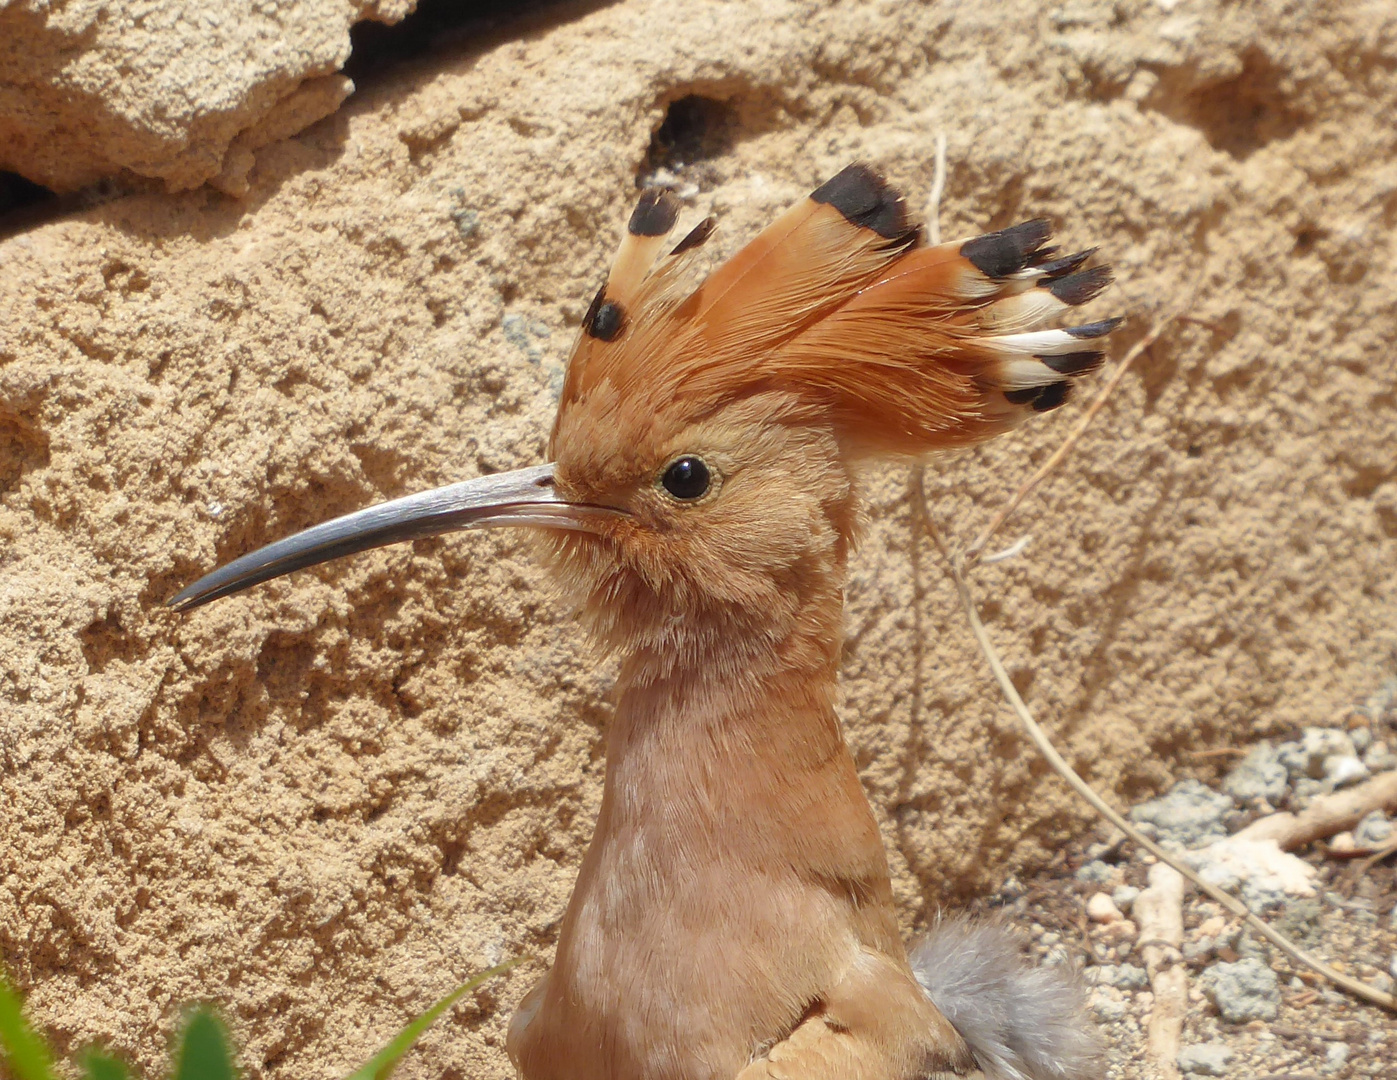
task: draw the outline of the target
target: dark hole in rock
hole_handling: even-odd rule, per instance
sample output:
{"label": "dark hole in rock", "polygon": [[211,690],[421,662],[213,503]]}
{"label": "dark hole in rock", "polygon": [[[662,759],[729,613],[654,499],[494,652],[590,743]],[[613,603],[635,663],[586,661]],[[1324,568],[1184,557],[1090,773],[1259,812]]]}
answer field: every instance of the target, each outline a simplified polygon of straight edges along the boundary
{"label": "dark hole in rock", "polygon": [[16,173],[0,171],[0,238],[26,227],[29,219],[42,210],[45,204],[56,202],[59,198],[54,192]]}
{"label": "dark hole in rock", "polygon": [[1222,83],[1195,91],[1185,102],[1186,119],[1200,129],[1211,145],[1241,161],[1269,142],[1291,136],[1304,124],[1305,118],[1288,100],[1285,73],[1259,50],[1251,50],[1243,58],[1243,69],[1237,76]]}
{"label": "dark hole in rock", "polygon": [[727,102],[691,93],[671,103],[661,124],[653,136],[637,180],[638,186],[669,182],[684,174],[687,169],[727,152],[733,144],[737,126],[734,108]]}
{"label": "dark hole in rock", "polygon": [[392,26],[366,19],[351,27],[351,55],[343,70],[357,84],[384,70],[442,49],[449,49],[491,34],[503,25],[553,7],[580,8],[576,3],[563,4],[558,0],[419,0],[412,14]]}

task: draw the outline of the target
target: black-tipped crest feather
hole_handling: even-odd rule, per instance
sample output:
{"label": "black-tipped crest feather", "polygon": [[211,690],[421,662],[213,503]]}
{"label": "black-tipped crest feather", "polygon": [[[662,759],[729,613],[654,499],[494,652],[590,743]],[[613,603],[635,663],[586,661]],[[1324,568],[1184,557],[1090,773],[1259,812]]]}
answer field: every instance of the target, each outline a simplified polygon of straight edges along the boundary
{"label": "black-tipped crest feather", "polygon": [[680,240],[671,251],[670,255],[677,255],[698,247],[707,241],[716,228],[716,217],[710,216],[701,221]]}
{"label": "black-tipped crest feather", "polygon": [[642,193],[628,223],[628,232],[633,235],[651,237],[667,235],[673,228],[677,220],[680,207],[679,199],[670,191],[660,188],[650,188]]}
{"label": "black-tipped crest feather", "polygon": [[1041,287],[1045,288],[1064,303],[1074,306],[1083,304],[1096,296],[1112,282],[1113,274],[1109,266],[1097,266],[1088,269],[1069,273],[1063,276],[1053,277],[1043,282]]}
{"label": "black-tipped crest feather", "polygon": [[960,254],[989,278],[1004,278],[1030,266],[1033,258],[1052,233],[1048,220],[1039,218],[967,240],[960,248]]}
{"label": "black-tipped crest feather", "polygon": [[814,191],[810,196],[814,201],[831,206],[853,225],[869,229],[883,237],[898,243],[911,243],[918,235],[918,228],[910,222],[903,196],[867,165],[856,163],[848,166]]}
{"label": "black-tipped crest feather", "polygon": [[1124,320],[1120,317],[1113,317],[1075,327],[1065,327],[1065,332],[1074,338],[1086,340],[1106,336],[1118,327]]}

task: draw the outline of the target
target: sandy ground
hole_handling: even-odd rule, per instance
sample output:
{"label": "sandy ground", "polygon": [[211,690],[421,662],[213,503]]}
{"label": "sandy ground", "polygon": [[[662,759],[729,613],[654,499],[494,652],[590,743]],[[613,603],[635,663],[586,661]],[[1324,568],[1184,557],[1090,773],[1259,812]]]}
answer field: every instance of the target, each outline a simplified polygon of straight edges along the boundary
{"label": "sandy ground", "polygon": [[[642,178],[662,167],[693,189],[686,215],[718,214],[724,252],[851,159],[870,159],[912,193],[928,189],[934,132],[947,133],[951,168],[942,224],[949,237],[1046,214],[1071,248],[1099,244],[1120,282],[1093,310],[1128,313],[1123,350],[1163,311],[1187,304],[1016,530],[1033,534],[1026,555],[983,572],[987,619],[1023,693],[1078,767],[1125,805],[1168,785],[1196,752],[1323,721],[1390,673],[1397,629],[1397,17],[1389,2],[1104,2],[968,4],[628,3],[558,8],[371,75],[333,117],[254,152],[244,199],[205,187],[181,194],[118,188],[87,209],[27,223],[0,242],[0,952],[39,1020],[68,1048],[100,1036],[152,1071],[188,999],[224,1003],[252,1080],[341,1076],[425,1005],[477,969],[524,950],[547,957],[598,804],[611,667],[592,658],[519,537],[478,535],[421,542],[302,574],[180,619],[160,602],[214,563],[335,513],[435,484],[540,461],[562,363]],[[916,530],[904,467],[868,477],[869,525],[849,581],[843,717],[887,841],[907,929],[1050,862],[1089,822],[1021,739],[988,679],[934,553]],[[929,484],[941,526],[964,541],[1074,421],[1079,404],[982,451],[932,464]],[[430,1033],[403,1076],[504,1078],[503,1023],[537,971],[520,970]]]}

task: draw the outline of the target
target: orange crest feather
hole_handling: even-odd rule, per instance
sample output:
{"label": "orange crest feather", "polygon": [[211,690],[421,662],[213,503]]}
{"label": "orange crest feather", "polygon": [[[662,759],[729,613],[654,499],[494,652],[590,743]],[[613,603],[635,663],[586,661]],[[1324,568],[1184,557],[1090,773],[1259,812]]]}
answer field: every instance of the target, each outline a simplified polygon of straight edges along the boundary
{"label": "orange crest feather", "polygon": [[855,451],[912,455],[979,442],[1066,400],[1070,379],[1096,369],[1103,355],[1093,344],[1120,322],[1111,319],[1064,329],[1043,328],[1066,311],[1094,297],[1111,281],[1108,267],[1083,268],[1092,251],[1054,259],[1047,223],[1039,220],[973,238],[926,248],[901,196],[868,166],[854,163],[785,213],[692,290],[683,272],[691,255],[712,232],[712,218],[703,222],[662,259],[657,257],[677,217],[678,201],[666,192],[643,194],[607,279],[587,315],[569,365],[558,419],[593,396],[643,403],[656,410],[678,401],[696,419],[746,394],[775,389],[790,392],[826,410],[842,441]]}

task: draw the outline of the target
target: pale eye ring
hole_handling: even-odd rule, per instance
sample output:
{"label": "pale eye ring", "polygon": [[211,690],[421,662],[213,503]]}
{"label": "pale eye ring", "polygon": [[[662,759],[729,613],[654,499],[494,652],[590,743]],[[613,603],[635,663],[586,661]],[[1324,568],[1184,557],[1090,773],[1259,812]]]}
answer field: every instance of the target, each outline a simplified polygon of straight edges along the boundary
{"label": "pale eye ring", "polygon": [[711,471],[701,458],[693,455],[684,455],[670,462],[659,480],[661,484],[670,495],[681,501],[692,501],[702,498],[710,490],[712,479]]}

